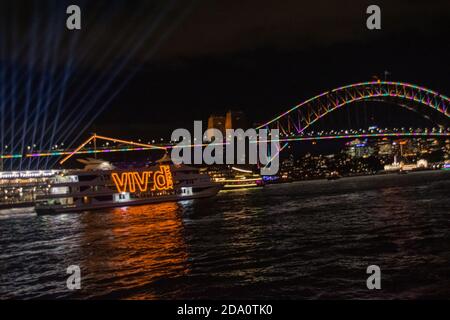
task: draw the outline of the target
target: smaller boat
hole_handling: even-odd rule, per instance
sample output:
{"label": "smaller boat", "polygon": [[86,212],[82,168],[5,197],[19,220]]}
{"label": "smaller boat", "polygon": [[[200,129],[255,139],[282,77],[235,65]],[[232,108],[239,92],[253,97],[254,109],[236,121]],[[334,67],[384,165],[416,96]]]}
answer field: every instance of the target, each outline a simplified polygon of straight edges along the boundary
{"label": "smaller boat", "polygon": [[337,180],[343,177],[336,171],[332,171],[327,177],[328,180]]}
{"label": "smaller boat", "polygon": [[235,167],[231,167],[231,169],[224,172],[220,175],[214,178],[214,182],[221,184],[223,186],[223,190],[234,190],[239,189],[254,188],[263,187],[265,184],[261,175],[254,173],[250,170]]}

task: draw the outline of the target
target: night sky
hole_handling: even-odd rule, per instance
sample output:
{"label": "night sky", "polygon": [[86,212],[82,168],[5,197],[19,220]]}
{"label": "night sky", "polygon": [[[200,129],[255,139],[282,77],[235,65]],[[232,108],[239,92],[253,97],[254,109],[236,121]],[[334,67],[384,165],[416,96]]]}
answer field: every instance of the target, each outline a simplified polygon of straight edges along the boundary
{"label": "night sky", "polygon": [[[153,59],[149,59],[136,78],[114,104],[114,110],[120,110],[125,104],[134,112],[125,116],[139,127],[150,124],[170,127],[174,125],[187,126],[195,119],[205,120],[210,113],[223,113],[229,109],[242,109],[248,114],[248,118],[254,121],[266,120],[307,98],[320,92],[342,85],[371,79],[375,75],[382,77],[385,70],[390,72],[389,79],[420,84],[448,94],[450,81],[449,42],[450,2],[438,1],[426,5],[421,1],[377,1],[382,10],[382,31],[368,31],[365,26],[366,17],[365,10],[370,1],[204,1],[200,1],[190,15],[172,35]],[[99,119],[98,124],[110,124],[114,122],[115,114],[105,114]],[[135,113],[145,115],[146,121],[136,121]]]}
{"label": "night sky", "polygon": [[[13,140],[6,132],[2,144],[19,139],[24,146],[32,140],[43,146],[60,141],[75,142],[87,137],[91,131],[126,138],[145,138],[168,137],[176,127],[191,127],[193,120],[206,120],[211,113],[223,114],[230,109],[243,110],[251,122],[263,121],[314,95],[341,85],[370,80],[375,76],[382,78],[385,70],[389,71],[388,79],[414,83],[450,95],[450,64],[449,59],[450,1],[376,1],[382,12],[382,30],[369,31],[366,27],[366,9],[373,1],[292,1],[244,0],[240,1],[210,0],[156,1],[2,1],[1,13],[1,36],[3,79],[7,86],[1,97],[10,96],[2,106],[4,118],[3,130],[19,132]],[[82,31],[65,30],[66,6],[77,3],[82,9]],[[404,116],[394,108],[389,118],[395,122]],[[28,98],[18,93],[37,91],[40,99]],[[19,133],[25,122],[31,128],[24,137]],[[35,107],[42,111],[37,119],[32,111]],[[40,136],[39,131],[46,126],[51,128]],[[27,106],[27,112],[20,113]]]}

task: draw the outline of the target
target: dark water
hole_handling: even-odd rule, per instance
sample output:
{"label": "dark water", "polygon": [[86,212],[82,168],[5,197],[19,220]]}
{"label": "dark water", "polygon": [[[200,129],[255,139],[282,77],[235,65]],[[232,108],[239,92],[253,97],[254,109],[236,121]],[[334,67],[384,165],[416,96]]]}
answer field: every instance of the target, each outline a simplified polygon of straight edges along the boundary
{"label": "dark water", "polygon": [[[0,298],[120,298],[124,299],[279,298],[450,298],[450,171],[341,179],[337,181],[318,181],[269,186],[263,189],[222,193],[212,199],[114,209],[101,212],[39,217],[32,213],[4,213],[0,215]],[[70,265],[80,265],[82,274],[81,291],[69,291],[66,287],[66,268]],[[381,290],[368,290],[366,286],[366,267],[373,264],[381,267]]]}

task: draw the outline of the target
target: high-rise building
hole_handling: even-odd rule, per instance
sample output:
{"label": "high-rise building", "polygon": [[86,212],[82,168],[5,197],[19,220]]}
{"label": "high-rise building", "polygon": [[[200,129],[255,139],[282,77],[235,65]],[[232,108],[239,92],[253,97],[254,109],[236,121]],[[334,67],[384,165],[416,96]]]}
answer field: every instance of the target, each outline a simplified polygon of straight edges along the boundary
{"label": "high-rise building", "polygon": [[347,155],[353,158],[365,158],[371,156],[374,152],[374,151],[373,147],[369,145],[367,139],[362,141],[358,139],[356,139],[346,143],[346,151]]}
{"label": "high-rise building", "polygon": [[[208,129],[218,129],[220,132],[221,130],[222,135],[225,136],[225,125],[226,119],[224,116],[210,115],[210,116],[208,119]],[[208,131],[208,134],[206,138],[210,141],[212,140],[212,137],[210,133]]]}

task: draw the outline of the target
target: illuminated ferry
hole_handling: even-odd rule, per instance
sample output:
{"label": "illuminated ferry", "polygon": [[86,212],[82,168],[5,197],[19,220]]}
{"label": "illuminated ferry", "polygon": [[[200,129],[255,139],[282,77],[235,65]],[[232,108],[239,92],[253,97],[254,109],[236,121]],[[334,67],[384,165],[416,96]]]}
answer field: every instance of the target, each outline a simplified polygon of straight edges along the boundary
{"label": "illuminated ferry", "polygon": [[33,171],[14,171],[0,172],[0,210],[15,208],[32,208],[34,207],[36,195],[43,194],[48,191],[48,184],[50,179],[60,172],[56,170],[39,170]]}
{"label": "illuminated ferry", "polygon": [[96,169],[94,165],[89,165],[83,170],[76,170],[66,171],[54,176],[49,182],[50,186],[48,194],[37,196],[35,209],[38,214],[45,214],[66,213],[106,208],[138,205],[169,201],[178,201],[215,196],[222,186],[213,182],[208,175],[199,173],[196,168],[160,163],[154,166],[131,170],[125,169],[116,169],[105,164],[102,169]]}
{"label": "illuminated ferry", "polygon": [[246,170],[241,168],[231,167],[231,170],[225,172],[221,171],[216,172],[213,176],[213,180],[223,186],[223,190],[232,190],[246,188],[255,188],[264,186],[264,182],[261,175],[254,173],[250,170]]}

